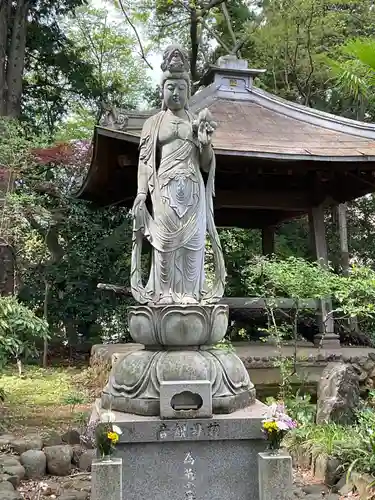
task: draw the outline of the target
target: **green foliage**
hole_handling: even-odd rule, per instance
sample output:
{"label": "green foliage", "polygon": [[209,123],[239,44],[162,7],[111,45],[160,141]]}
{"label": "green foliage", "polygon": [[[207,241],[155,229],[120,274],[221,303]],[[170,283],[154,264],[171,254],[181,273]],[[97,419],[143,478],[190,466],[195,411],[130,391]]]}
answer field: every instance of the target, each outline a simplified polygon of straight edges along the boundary
{"label": "green foliage", "polygon": [[81,60],[79,53],[62,31],[60,22],[62,17],[72,12],[78,7],[84,4],[85,0],[64,0],[57,2],[49,0],[43,0],[38,2],[28,2],[29,11],[27,17],[26,36],[26,48],[24,60],[24,73],[22,107],[22,118],[35,130],[42,131],[51,136],[54,132],[57,124],[64,116],[71,97],[79,95],[83,96],[87,94],[87,85],[92,79],[92,67]]}
{"label": "green foliage", "polygon": [[92,68],[92,79],[86,82],[86,91],[85,96],[78,96],[70,101],[68,121],[59,130],[58,137],[65,139],[66,133],[75,138],[91,137],[94,126],[107,108],[112,106],[132,109],[139,103],[148,82],[144,66],[141,61],[134,56],[136,41],[127,24],[110,15],[109,11],[105,8],[80,7],[62,23],[64,29],[75,48],[79,52],[81,61]]}
{"label": "green foliage", "polygon": [[359,106],[350,98],[342,94],[331,79],[332,74],[327,63],[327,57],[336,60],[340,57],[341,47],[348,39],[372,36],[372,29],[375,15],[371,0],[350,0],[337,2],[337,0],[293,0],[286,2],[275,0],[263,0],[260,4],[262,8],[257,11],[257,18],[247,25],[248,40],[243,53],[251,62],[253,66],[267,68],[266,74],[261,78],[262,86],[277,95],[302,104],[353,118],[357,117]]}
{"label": "green foliage", "polygon": [[310,435],[305,442],[305,449],[312,454],[313,458],[320,455],[331,456],[337,456],[338,451],[341,447],[343,442],[347,440],[348,427],[333,423],[322,425],[317,425],[312,427]]}
{"label": "green foliage", "polygon": [[83,404],[87,402],[87,395],[82,393],[83,392],[71,392],[73,393],[69,393],[64,397],[63,404],[70,405],[71,411],[71,413],[73,413],[76,406],[79,405]]}
{"label": "green foliage", "polygon": [[45,139],[41,136],[37,137],[34,135],[28,133],[22,125],[18,122],[16,120],[4,117],[0,117],[0,166],[10,172],[18,172],[24,168],[28,167],[30,160],[30,150],[35,147],[46,145]]}
{"label": "green foliage", "polygon": [[[316,407],[311,401],[311,395],[308,393],[301,393],[299,390],[297,393],[286,397],[283,401],[287,411],[287,413],[291,418],[297,422],[299,428],[307,426],[313,424],[315,421],[316,411]],[[277,402],[276,398],[267,398],[266,402],[267,406]]]}
{"label": "green foliage", "polygon": [[40,317],[46,314],[52,332],[62,339],[68,338],[72,343],[90,337],[124,338],[127,334],[126,313],[127,300],[96,288],[99,282],[128,285],[130,270],[131,221],[125,209],[115,208],[92,210],[88,204],[70,197],[70,190],[77,185],[85,174],[90,153],[86,143],[79,143],[75,149],[71,144],[60,145],[46,149],[34,149],[41,144],[31,135],[27,135],[19,125],[9,120],[2,120],[1,125],[5,131],[4,136],[0,136],[0,147],[4,138],[5,147],[0,150],[0,158],[7,172],[12,171],[15,181],[15,190],[7,195],[2,220],[2,234],[14,248],[17,261],[18,276],[20,283],[18,295],[21,301],[31,307]]}
{"label": "green foliage", "polygon": [[349,476],[354,469],[361,473],[375,473],[375,420],[374,416],[365,415],[359,418],[357,426],[347,429],[350,433],[350,441],[344,438],[336,446],[333,455],[339,458],[345,465]]}
{"label": "green foliage", "polygon": [[338,56],[338,60],[326,58],[336,82],[338,89],[346,95],[352,98],[357,102],[359,106],[357,118],[362,120],[366,119],[366,114],[373,112],[374,106],[373,91],[375,83],[375,44],[373,39],[369,38],[359,38],[350,40],[340,48],[341,52]]}
{"label": "green foliage", "polygon": [[295,257],[290,257],[284,260],[274,257],[269,258],[265,257],[256,257],[245,270],[247,287],[251,295],[273,298],[278,296],[292,298],[297,302],[304,299],[313,298],[318,299],[330,295],[332,288],[332,280],[335,278],[331,271],[324,268],[315,262],[309,262],[301,258]]}
{"label": "green foliage", "polygon": [[342,426],[331,422],[324,425],[317,425],[313,423],[307,423],[289,433],[285,439],[284,443],[290,451],[294,451],[301,447],[306,454],[310,454],[315,458],[321,455],[337,458],[340,460],[349,477],[353,470],[362,473],[375,474],[375,414],[372,408],[366,407],[357,413],[357,422],[350,426]]}
{"label": "green foliage", "polygon": [[374,318],[375,314],[375,272],[370,268],[352,265],[349,276],[342,276],[336,281],[338,285],[335,290],[335,297],[339,303],[337,311],[347,317],[359,317]]}
{"label": "green foliage", "polygon": [[217,343],[214,347],[214,349],[219,349],[223,350],[227,352],[234,352],[235,350],[232,344],[229,340],[225,338]]}
{"label": "green foliage", "polygon": [[39,318],[29,309],[25,306],[19,303],[15,297],[0,297],[0,357],[10,357],[17,360],[36,355],[37,351],[36,346],[37,341],[41,339],[48,338],[48,325],[44,320]]}
{"label": "green foliage", "polygon": [[298,391],[293,397],[289,398],[285,401],[285,405],[287,409],[288,414],[297,422],[299,426],[305,426],[314,422],[316,414],[316,409],[315,405],[311,401],[311,395],[308,393],[302,394]]}
{"label": "green foliage", "polygon": [[260,253],[261,245],[261,238],[259,232],[252,230],[234,229],[220,229],[220,239],[223,249],[227,273],[227,278],[226,295],[231,296],[244,296],[247,292],[245,276],[243,271],[245,263],[251,260],[253,256]]}
{"label": "green foliage", "polygon": [[82,411],[77,412],[76,410],[73,415],[73,420],[77,425],[81,426],[85,429],[89,420],[90,416],[90,413]]}
{"label": "green foliage", "polygon": [[292,452],[303,450],[306,455],[311,455],[315,460],[318,456],[335,457],[341,458],[340,451],[348,441],[347,437],[349,431],[351,439],[355,442],[359,436],[351,427],[343,426],[333,423],[328,423],[324,425],[317,425],[313,423],[307,423],[307,424],[296,428],[287,435],[284,441],[284,445]]}

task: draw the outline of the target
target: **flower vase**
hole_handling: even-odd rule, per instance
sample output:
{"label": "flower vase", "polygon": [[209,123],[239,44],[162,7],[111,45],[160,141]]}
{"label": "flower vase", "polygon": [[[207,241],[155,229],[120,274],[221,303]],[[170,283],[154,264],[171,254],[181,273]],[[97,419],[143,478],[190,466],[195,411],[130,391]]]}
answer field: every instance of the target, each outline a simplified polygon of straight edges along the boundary
{"label": "flower vase", "polygon": [[284,437],[285,433],[283,432],[277,431],[279,432],[273,432],[269,434],[268,439],[268,443],[267,450],[270,454],[277,455],[280,451],[282,441]]}
{"label": "flower vase", "polygon": [[112,455],[110,454],[103,454],[102,452],[101,457],[101,461],[106,462],[110,462],[112,459]]}

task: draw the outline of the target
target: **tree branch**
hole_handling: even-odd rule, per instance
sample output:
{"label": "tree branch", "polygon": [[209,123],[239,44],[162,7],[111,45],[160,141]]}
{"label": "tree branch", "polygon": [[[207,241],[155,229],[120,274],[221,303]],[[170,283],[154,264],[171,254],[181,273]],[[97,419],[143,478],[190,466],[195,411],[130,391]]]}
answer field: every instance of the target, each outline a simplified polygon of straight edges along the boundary
{"label": "tree branch", "polygon": [[230,54],[237,54],[237,51],[240,58],[241,57],[240,50],[244,44],[247,39],[247,37],[242,38],[244,39],[239,40],[232,50],[231,50]]}
{"label": "tree branch", "polygon": [[307,77],[305,82],[306,92],[305,105],[309,106],[310,104],[310,100],[311,86],[310,81],[312,76],[314,72],[314,64],[311,52],[311,29],[314,13],[314,9],[312,5],[307,28],[307,48],[309,60],[310,67],[310,71]]}
{"label": "tree branch", "polygon": [[9,23],[8,14],[8,6],[3,0],[0,4],[0,116],[5,115],[6,113],[6,55],[7,41],[8,21]]}
{"label": "tree branch", "polygon": [[[238,42],[232,26],[232,23],[230,15],[225,2],[221,3],[221,7],[224,17],[226,21],[229,33],[232,38],[235,48],[238,44]],[[238,49],[234,52],[236,52],[240,49]]]}
{"label": "tree branch", "polygon": [[225,50],[227,53],[231,53],[231,50],[225,43],[207,24],[203,19],[199,19],[202,24],[206,29],[218,42]]}
{"label": "tree branch", "polygon": [[137,29],[134,24],[131,20],[125,9],[123,2],[123,0],[119,0],[119,4],[122,11],[126,19],[126,20],[133,30],[137,39],[138,43],[141,53],[141,57],[150,69],[153,70],[153,69],[152,65],[148,62],[145,54],[141,40],[139,35]]}
{"label": "tree branch", "polygon": [[188,18],[187,17],[183,17],[185,18],[175,20],[168,23],[166,23],[155,27],[159,30],[163,30],[177,24],[184,22],[185,23],[181,26],[187,25],[190,22]]}
{"label": "tree branch", "polygon": [[191,58],[190,63],[191,75],[194,82],[197,78],[197,70],[196,72],[197,64],[199,47],[198,32],[198,26],[197,13],[195,8],[190,8],[190,30],[191,52]]}

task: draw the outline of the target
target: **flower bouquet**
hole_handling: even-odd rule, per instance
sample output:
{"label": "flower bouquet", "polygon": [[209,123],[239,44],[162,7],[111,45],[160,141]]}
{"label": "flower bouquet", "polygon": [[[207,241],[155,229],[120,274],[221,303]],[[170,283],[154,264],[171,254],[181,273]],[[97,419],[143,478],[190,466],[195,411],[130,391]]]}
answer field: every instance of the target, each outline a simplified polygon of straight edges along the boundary
{"label": "flower bouquet", "polygon": [[262,430],[268,443],[268,448],[271,452],[275,452],[280,449],[281,443],[286,433],[291,430],[297,427],[297,423],[290,417],[286,413],[285,407],[283,403],[274,403],[269,408],[266,417],[262,422]]}
{"label": "flower bouquet", "polygon": [[117,426],[113,424],[108,422],[109,423],[99,423],[96,427],[95,432],[95,436],[96,446],[100,454],[102,459],[110,459],[115,447],[119,440],[119,438],[122,433],[121,429]]}

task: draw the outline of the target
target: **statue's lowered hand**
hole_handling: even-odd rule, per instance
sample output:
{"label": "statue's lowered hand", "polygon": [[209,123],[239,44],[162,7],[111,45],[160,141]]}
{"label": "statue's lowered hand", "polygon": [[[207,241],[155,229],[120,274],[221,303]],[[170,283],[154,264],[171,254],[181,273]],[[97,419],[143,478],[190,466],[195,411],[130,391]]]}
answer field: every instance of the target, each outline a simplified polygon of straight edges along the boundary
{"label": "statue's lowered hand", "polygon": [[145,193],[138,193],[133,204],[132,213],[133,217],[135,217],[140,209],[142,209],[145,204],[147,196]]}

